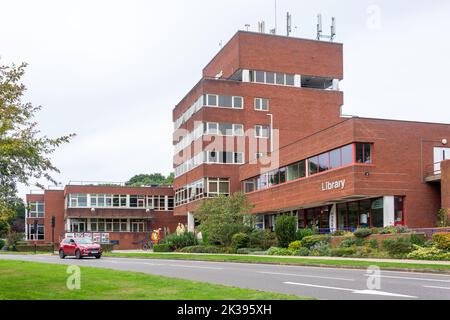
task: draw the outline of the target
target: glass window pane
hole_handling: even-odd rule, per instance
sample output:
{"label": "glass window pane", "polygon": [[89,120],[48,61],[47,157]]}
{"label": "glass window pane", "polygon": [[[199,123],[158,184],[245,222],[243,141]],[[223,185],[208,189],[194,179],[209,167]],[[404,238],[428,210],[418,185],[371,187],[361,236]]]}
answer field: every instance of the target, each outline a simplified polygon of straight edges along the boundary
{"label": "glass window pane", "polygon": [[380,199],[373,200],[371,205],[372,217],[372,227],[383,227],[384,225],[383,220],[384,222],[383,213],[384,209],[382,208],[384,207],[383,202],[383,198],[378,198]]}
{"label": "glass window pane", "polygon": [[286,181],[286,168],[281,168],[279,171],[279,181],[280,185],[281,183],[285,183]]}
{"label": "glass window pane", "polygon": [[233,126],[232,124],[222,123],[220,124],[219,125],[219,131],[221,135],[226,135],[230,136],[233,135]]}
{"label": "glass window pane", "polygon": [[294,86],[294,75],[286,74],[286,85],[293,86]]}
{"label": "glass window pane", "polygon": [[239,124],[235,124],[234,127],[234,134],[238,136],[242,136],[243,134],[243,125]]}
{"label": "glass window pane", "polygon": [[255,74],[255,81],[260,83],[264,83],[265,82],[264,77],[264,72],[262,71],[256,71]]}
{"label": "glass window pane", "polygon": [[276,76],[276,84],[280,85],[284,85],[285,83],[285,75],[282,73],[277,73]]}
{"label": "glass window pane", "polygon": [[208,185],[208,189],[209,193],[217,193],[218,189],[217,182],[217,180],[209,180]]}
{"label": "glass window pane", "polygon": [[330,152],[330,169],[337,168],[341,167],[341,149],[337,149]]}
{"label": "glass window pane", "polygon": [[239,163],[243,163],[243,154],[241,153],[235,153],[234,156],[234,163],[241,164]]}
{"label": "glass window pane", "polygon": [[219,193],[224,194],[228,194],[229,192],[229,182],[227,181],[220,181],[219,184]]}
{"label": "glass window pane", "polygon": [[357,228],[358,224],[358,204],[357,202],[353,202],[348,204],[348,226],[351,228]]}
{"label": "glass window pane", "polygon": [[307,161],[303,160],[299,162],[299,177],[302,178],[306,177],[306,162]]}
{"label": "glass window pane", "polygon": [[217,96],[215,95],[208,95],[207,98],[207,105],[212,106],[216,106],[217,104]]}
{"label": "glass window pane", "polygon": [[338,204],[337,207],[337,217],[338,229],[343,230],[341,229],[345,229],[348,227],[347,220],[347,204]]}
{"label": "glass window pane", "polygon": [[369,164],[373,163],[372,162],[371,151],[371,144],[364,144],[364,163]]}
{"label": "glass window pane", "polygon": [[395,197],[394,200],[394,215],[395,223],[403,223],[403,197]]}
{"label": "glass window pane", "polygon": [[234,102],[234,106],[232,107],[236,108],[241,109],[243,104],[242,101],[242,97],[235,97],[233,98]]}
{"label": "glass window pane", "polygon": [[309,167],[309,175],[313,175],[317,173],[318,171],[318,157],[313,157],[308,159]]}
{"label": "glass window pane", "polygon": [[319,162],[319,172],[321,172],[325,171],[329,169],[328,167],[329,155],[328,153],[325,153],[318,156]]}
{"label": "glass window pane", "polygon": [[359,226],[362,227],[370,227],[370,212],[371,204],[370,200],[364,200],[359,202],[359,216],[360,214],[359,221]]}
{"label": "glass window pane", "polygon": [[356,146],[356,162],[358,163],[362,163],[364,162],[363,157],[363,144],[359,143],[357,143]]}
{"label": "glass window pane", "polygon": [[275,83],[275,74],[272,72],[266,72],[266,83],[273,84]]}
{"label": "glass window pane", "polygon": [[353,144],[351,144],[341,148],[342,156],[342,166],[348,165],[353,163]]}
{"label": "glass window pane", "polygon": [[269,100],[267,99],[262,99],[261,102],[261,110],[268,111],[269,109]]}
{"label": "glass window pane", "polygon": [[223,107],[227,107],[231,108],[232,106],[233,101],[232,96],[219,95],[219,106]]}
{"label": "glass window pane", "polygon": [[259,98],[255,98],[255,109],[257,110],[261,110],[261,99]]}

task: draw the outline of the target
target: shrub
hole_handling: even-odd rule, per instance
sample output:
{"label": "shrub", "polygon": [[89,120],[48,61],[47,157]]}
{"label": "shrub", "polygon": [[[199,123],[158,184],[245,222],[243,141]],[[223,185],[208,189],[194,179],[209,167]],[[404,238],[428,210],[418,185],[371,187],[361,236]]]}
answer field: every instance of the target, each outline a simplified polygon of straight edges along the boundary
{"label": "shrub", "polygon": [[417,245],[421,247],[423,247],[425,243],[425,236],[424,234],[420,234],[412,233],[410,239],[412,244]]}
{"label": "shrub", "polygon": [[447,211],[445,208],[441,208],[438,213],[439,219],[438,227],[444,227],[449,226],[450,222],[448,218]]}
{"label": "shrub", "polygon": [[297,248],[299,249],[295,251],[294,255],[299,256],[308,256],[310,254],[310,250],[309,249],[304,247],[299,247],[301,248]]}
{"label": "shrub", "polygon": [[409,253],[413,250],[413,246],[410,239],[400,237],[394,240],[392,239],[387,239],[383,240],[382,244],[383,248],[387,251],[390,256],[395,257],[399,256],[403,256]]}
{"label": "shrub", "polygon": [[408,254],[407,257],[408,259],[427,260],[450,260],[450,253],[444,250],[442,250],[436,247],[428,247],[430,248],[415,246],[415,250]]}
{"label": "shrub", "polygon": [[438,249],[450,251],[450,233],[448,232],[440,232],[442,233],[437,233],[433,234],[432,239],[432,240],[434,244]]}
{"label": "shrub", "polygon": [[248,246],[249,240],[249,236],[245,233],[237,233],[233,235],[232,238],[231,246],[237,249],[244,248]]}
{"label": "shrub", "polygon": [[272,247],[268,250],[267,254],[270,255],[287,256],[293,255],[294,251],[293,253],[291,250],[284,248]]}
{"label": "shrub", "polygon": [[305,247],[309,249],[315,245],[322,242],[327,243],[329,242],[330,238],[328,235],[311,235],[313,236],[308,236],[303,238],[301,241],[302,248],[303,247]]}
{"label": "shrub", "polygon": [[330,254],[331,256],[342,257],[347,257],[351,256],[356,252],[356,248],[354,247],[341,247],[337,248],[331,249]]}
{"label": "shrub", "polygon": [[288,247],[289,250],[296,251],[300,249],[301,245],[301,241],[296,240],[296,241],[291,242]]}
{"label": "shrub", "polygon": [[343,240],[341,242],[339,245],[339,248],[348,248],[354,246],[356,246],[356,238],[352,236],[353,237],[347,237]]}
{"label": "shrub", "polygon": [[279,246],[283,248],[287,248],[290,243],[296,239],[296,233],[297,219],[295,216],[285,215],[278,215],[275,220],[275,231]]}
{"label": "shrub", "polygon": [[172,250],[170,246],[171,245],[165,244],[157,244],[153,246],[153,251],[156,252],[171,252]]}
{"label": "shrub", "polygon": [[328,243],[324,242],[321,242],[314,244],[310,249],[309,255],[312,256],[330,256],[331,252],[331,247]]}
{"label": "shrub", "polygon": [[239,254],[255,254],[253,253],[264,251],[260,248],[241,248],[237,249],[236,253]]}
{"label": "shrub", "polygon": [[207,245],[196,245],[194,246],[190,246],[182,248],[178,250],[179,252],[188,253],[210,253],[214,254],[219,253],[224,253],[228,250],[226,248],[222,248],[217,246]]}
{"label": "shrub", "polygon": [[[35,246],[31,244],[26,244],[22,245],[15,245],[16,251],[21,252],[34,252],[35,250]],[[37,245],[36,247],[36,251],[39,252],[53,252],[52,249],[52,245]]]}
{"label": "shrub", "polygon": [[6,240],[0,239],[0,250],[2,250],[2,249],[5,245],[6,242],[4,241]]}
{"label": "shrub", "polygon": [[371,248],[367,246],[360,246],[355,248],[355,254],[354,252],[353,257],[366,257],[370,256],[372,252],[372,248]]}
{"label": "shrub", "polygon": [[261,248],[264,250],[270,249],[269,248],[277,245],[277,242],[275,233],[274,233],[269,230],[262,230],[256,229],[258,230],[253,230],[249,235],[249,243],[248,245],[253,248]]}
{"label": "shrub", "polygon": [[369,239],[368,246],[373,249],[378,249],[378,241],[375,239],[371,239],[370,241]]}
{"label": "shrub", "polygon": [[161,244],[165,244],[169,245],[172,250],[178,250],[182,248],[190,246],[194,246],[198,244],[198,242],[196,238],[194,233],[190,232],[186,232],[178,236],[175,232],[165,237],[161,243]]}
{"label": "shrub", "polygon": [[301,241],[304,237],[313,235],[314,233],[315,232],[311,229],[298,229],[296,233],[296,240],[297,240]]}
{"label": "shrub", "polygon": [[372,234],[372,230],[368,228],[359,228],[355,230],[354,233],[353,233],[356,238],[365,238],[371,235]]}

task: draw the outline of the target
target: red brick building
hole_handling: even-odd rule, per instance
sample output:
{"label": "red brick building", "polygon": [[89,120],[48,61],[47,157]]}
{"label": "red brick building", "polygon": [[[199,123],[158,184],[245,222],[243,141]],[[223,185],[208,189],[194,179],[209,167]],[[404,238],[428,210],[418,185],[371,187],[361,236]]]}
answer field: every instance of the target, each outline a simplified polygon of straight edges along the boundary
{"label": "red brick building", "polygon": [[[186,224],[186,217],[173,215],[173,189],[169,187],[128,187],[117,185],[101,185],[77,183],[71,183],[62,190],[46,190],[37,194],[28,194],[26,197],[28,208],[26,215],[26,239],[40,243],[52,243],[52,216],[55,216],[54,238],[56,243],[66,236],[89,237],[96,241],[104,243],[116,243],[115,249],[130,249],[142,247],[138,242],[148,236],[151,231],[160,228],[162,229],[162,235],[175,231],[178,223]],[[37,230],[34,230],[34,220],[38,220]]]}
{"label": "red brick building", "polygon": [[449,174],[448,160],[440,166],[441,161],[450,158],[450,149],[446,142],[450,139],[450,125],[341,116],[343,93],[339,88],[339,83],[343,78],[343,44],[239,31],[203,69],[203,77],[173,109],[174,132],[175,204],[174,215],[188,217],[189,230],[194,228],[195,211],[201,199],[243,190],[254,207],[253,214],[260,216],[258,225],[262,228],[273,228],[274,218],[279,213],[290,213],[298,216],[298,227],[317,227],[323,229],[344,229],[362,226],[383,226],[401,224],[411,227],[435,227],[439,208],[448,206],[448,182],[443,177]]}

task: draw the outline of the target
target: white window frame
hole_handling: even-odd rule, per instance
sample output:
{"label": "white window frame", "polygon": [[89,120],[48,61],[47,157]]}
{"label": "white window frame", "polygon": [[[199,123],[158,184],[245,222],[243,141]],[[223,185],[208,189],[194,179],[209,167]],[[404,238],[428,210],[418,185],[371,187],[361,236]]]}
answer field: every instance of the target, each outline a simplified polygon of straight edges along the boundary
{"label": "white window frame", "polygon": [[[254,107],[256,111],[269,111],[270,108],[269,103],[269,99],[265,98],[255,98],[254,101]],[[267,109],[264,109],[263,106],[263,101],[267,101]],[[259,104],[259,108],[258,109],[258,105],[257,107],[258,103]]]}
{"label": "white window frame", "polygon": [[[268,139],[270,135],[270,127],[267,125],[255,125],[255,138]],[[267,136],[265,136],[261,135],[263,131],[264,128],[268,129],[267,130]],[[258,127],[259,129],[260,135],[258,135]]]}

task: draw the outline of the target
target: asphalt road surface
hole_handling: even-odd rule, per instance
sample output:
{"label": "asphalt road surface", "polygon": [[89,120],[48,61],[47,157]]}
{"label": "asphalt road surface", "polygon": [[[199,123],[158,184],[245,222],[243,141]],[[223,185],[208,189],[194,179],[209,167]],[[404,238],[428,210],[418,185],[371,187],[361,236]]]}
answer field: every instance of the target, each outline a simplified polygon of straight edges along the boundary
{"label": "asphalt road surface", "polygon": [[308,267],[237,263],[192,261],[105,257],[99,260],[88,258],[78,260],[68,257],[62,261],[58,256],[42,255],[9,255],[1,254],[0,259],[32,261],[36,262],[98,267],[111,269],[131,271],[199,281],[238,287],[325,299],[342,300],[380,299],[384,300],[427,299],[450,300],[450,275],[391,271],[382,271],[375,274],[366,270],[334,268]]}

